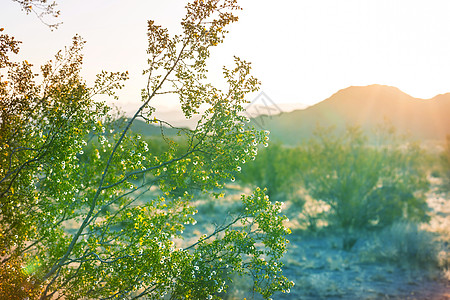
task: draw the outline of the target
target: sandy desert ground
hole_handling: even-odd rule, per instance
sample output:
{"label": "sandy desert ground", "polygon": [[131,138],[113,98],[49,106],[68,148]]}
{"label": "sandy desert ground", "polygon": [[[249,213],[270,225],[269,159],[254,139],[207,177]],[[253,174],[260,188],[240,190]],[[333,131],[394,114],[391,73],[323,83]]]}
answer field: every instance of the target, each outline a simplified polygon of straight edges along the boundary
{"label": "sandy desert ground", "polygon": [[[296,284],[289,294],[275,294],[272,299],[326,299],[330,300],[337,299],[398,299],[437,300],[450,299],[450,199],[448,194],[439,191],[436,183],[428,195],[432,219],[429,224],[423,224],[418,227],[403,223],[399,223],[381,233],[361,233],[357,242],[351,251],[344,251],[341,246],[342,240],[339,233],[328,230],[319,231],[313,234],[307,231],[293,228],[293,232],[289,237],[290,242],[288,251],[284,258],[284,274]],[[208,200],[199,202],[198,224],[190,232],[188,227],[186,232],[193,240],[201,234],[214,230],[211,219],[223,217],[223,212],[235,210],[239,192],[247,192],[234,185],[230,191],[231,195],[220,202]],[[260,299],[251,293],[251,279],[239,278],[230,289],[226,299]],[[188,237],[184,242],[190,242]]]}

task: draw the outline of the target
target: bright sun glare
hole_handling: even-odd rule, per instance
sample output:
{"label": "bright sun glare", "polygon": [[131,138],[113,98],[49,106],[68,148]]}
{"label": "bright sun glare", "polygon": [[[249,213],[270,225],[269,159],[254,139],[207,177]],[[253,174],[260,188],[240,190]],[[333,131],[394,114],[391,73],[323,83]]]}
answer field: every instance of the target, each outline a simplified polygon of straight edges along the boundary
{"label": "bright sun glare", "polygon": [[[450,70],[450,20],[447,15],[450,10],[450,1],[372,0],[353,0],[343,1],[325,0],[279,1],[275,3],[268,0],[247,0],[239,2],[243,8],[238,23],[232,26],[230,35],[222,46],[213,51],[210,66],[212,80],[220,79],[222,65],[231,63],[234,54],[252,62],[254,75],[262,81],[262,88],[276,103],[303,103],[311,105],[327,98],[340,89],[357,85],[383,84],[397,87],[416,98],[431,98],[437,94],[449,92]],[[146,20],[153,19],[175,32],[178,28],[177,22],[184,13],[184,1],[132,1],[125,3],[117,1],[101,0],[95,1],[82,0],[74,2],[60,1],[62,27],[53,33],[35,19],[20,13],[17,4],[11,1],[1,4],[0,17],[8,27],[8,32],[25,42],[21,45],[23,56],[33,59],[36,66],[50,58],[56,51],[68,44],[71,36],[78,32],[88,42],[85,52],[85,70],[92,72],[85,75],[92,80],[95,74],[103,69],[114,70],[130,70],[131,79],[123,91],[120,104],[127,110],[133,110],[140,100],[140,90],[144,84],[141,72],[145,66]],[[173,99],[165,99],[161,105],[171,108],[177,101]],[[41,40],[50,41],[43,44]]]}

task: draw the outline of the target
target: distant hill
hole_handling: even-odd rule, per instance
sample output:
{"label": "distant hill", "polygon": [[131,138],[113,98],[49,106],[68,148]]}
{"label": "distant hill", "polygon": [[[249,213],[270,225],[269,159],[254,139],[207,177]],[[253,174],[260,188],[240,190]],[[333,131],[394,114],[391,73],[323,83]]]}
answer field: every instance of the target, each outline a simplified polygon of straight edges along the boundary
{"label": "distant hill", "polygon": [[[435,96],[431,99],[418,99],[407,94],[394,87],[382,85],[371,85],[367,86],[353,86],[340,90],[327,99],[312,106],[305,108],[270,116],[262,115],[258,116],[249,114],[249,116],[254,116],[252,123],[257,127],[271,131],[271,140],[277,140],[284,143],[295,145],[310,138],[318,125],[325,127],[334,126],[339,130],[343,130],[348,125],[359,125],[368,133],[387,121],[395,127],[399,133],[406,133],[416,140],[427,141],[443,140],[447,134],[450,134],[450,93]],[[160,127],[136,120],[132,127],[133,131],[147,136],[160,135]],[[183,127],[194,127],[198,119],[185,120],[182,114],[168,113],[161,119],[168,119],[175,125]],[[168,136],[175,136],[178,130],[164,128],[164,134]],[[282,111],[290,111],[283,107]]]}
{"label": "distant hill", "polygon": [[358,125],[368,132],[386,121],[395,126],[399,133],[409,134],[413,139],[424,140],[443,140],[450,131],[450,93],[439,95],[431,99],[422,99],[414,98],[394,87],[379,85],[372,85],[368,86],[353,86],[339,91],[327,99],[317,104],[304,109],[272,116],[261,116],[254,119],[254,124],[271,131],[271,138],[289,144],[296,144],[310,137],[317,125],[326,127],[335,126],[338,130],[342,130],[348,125]]}

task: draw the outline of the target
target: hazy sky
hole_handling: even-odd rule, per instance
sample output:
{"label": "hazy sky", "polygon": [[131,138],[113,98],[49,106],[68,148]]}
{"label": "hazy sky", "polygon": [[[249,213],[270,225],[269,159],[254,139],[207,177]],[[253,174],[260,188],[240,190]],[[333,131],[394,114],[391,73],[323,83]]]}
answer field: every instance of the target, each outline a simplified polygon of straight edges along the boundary
{"label": "hazy sky", "polygon": [[[254,75],[262,81],[262,90],[277,103],[297,102],[311,104],[325,99],[340,89],[353,85],[385,84],[395,86],[414,97],[427,98],[450,91],[450,1],[380,0],[240,0],[240,5],[245,9],[239,13],[240,21],[232,26],[226,42],[213,51],[211,70],[211,80],[215,82],[221,74],[222,64],[230,65],[233,54],[252,62]],[[89,81],[101,70],[117,71],[129,70],[131,77],[121,95],[120,105],[130,112],[139,102],[141,89],[144,85],[144,80],[140,75],[146,61],[146,20],[151,19],[175,32],[183,15],[185,0],[58,0],[62,24],[58,30],[51,32],[34,16],[24,14],[16,3],[9,0],[3,0],[0,6],[0,26],[23,42],[21,49],[22,56],[37,66],[51,58],[57,50],[69,45],[72,36],[78,33],[86,40],[84,74]],[[170,106],[172,102],[166,99],[159,105]]]}

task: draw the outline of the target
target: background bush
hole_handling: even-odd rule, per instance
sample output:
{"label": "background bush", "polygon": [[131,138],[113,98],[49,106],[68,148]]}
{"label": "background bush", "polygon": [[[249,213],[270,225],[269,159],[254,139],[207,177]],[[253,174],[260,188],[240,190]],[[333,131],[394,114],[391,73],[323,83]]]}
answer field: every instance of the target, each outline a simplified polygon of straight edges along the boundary
{"label": "background bush", "polygon": [[[260,156],[244,168],[238,178],[243,182],[268,187],[271,196],[283,198],[291,203],[289,209],[291,214],[295,211],[299,213],[310,229],[314,229],[319,218],[334,228],[343,231],[344,236],[343,247],[349,250],[357,240],[353,233],[361,229],[371,230],[384,228],[402,220],[414,222],[425,222],[429,220],[428,211],[425,195],[429,187],[427,179],[427,171],[424,167],[425,154],[418,145],[408,142],[391,131],[385,130],[379,132],[377,140],[368,138],[358,127],[349,127],[344,133],[338,133],[332,128],[318,128],[314,136],[308,143],[295,147],[285,147],[280,144],[274,144],[260,150]],[[321,208],[311,206],[303,207],[306,197],[313,197],[309,204],[320,204]],[[324,204],[328,205],[328,209],[323,210]]]}
{"label": "background bush", "polygon": [[448,135],[447,138],[446,142],[446,146],[442,154],[441,155],[442,169],[443,187],[445,192],[449,192],[450,190],[450,135]]}
{"label": "background bush", "polygon": [[427,204],[425,200],[425,193],[428,188],[428,182],[421,164],[421,150],[414,144],[403,144],[396,138],[391,138],[395,143],[382,144],[375,146],[370,144],[359,128],[348,128],[344,134],[335,135],[332,129],[324,129],[318,130],[315,137],[305,148],[308,165],[301,172],[302,182],[311,196],[316,199],[326,202],[331,208],[328,218],[332,225],[344,229],[348,234],[357,229],[382,228],[402,219],[421,222],[429,220]]}

